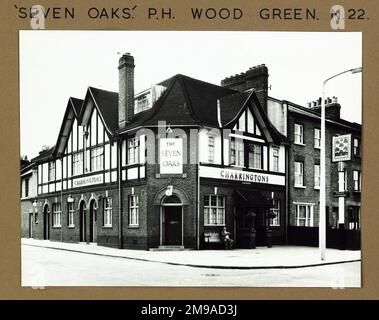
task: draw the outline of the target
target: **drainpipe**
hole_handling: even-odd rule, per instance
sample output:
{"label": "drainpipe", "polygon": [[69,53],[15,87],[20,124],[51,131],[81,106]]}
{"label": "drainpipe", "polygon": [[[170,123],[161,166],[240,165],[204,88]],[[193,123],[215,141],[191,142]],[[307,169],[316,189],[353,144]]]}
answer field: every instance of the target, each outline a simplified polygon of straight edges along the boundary
{"label": "drainpipe", "polygon": [[286,179],[285,180],[285,243],[288,244],[288,227],[290,223],[289,220],[289,148],[287,145],[285,148],[285,174]]}
{"label": "drainpipe", "polygon": [[200,248],[200,229],[199,231],[200,225],[200,183],[199,160],[199,143],[198,138],[199,140],[199,134],[197,134],[197,141],[196,139],[197,147],[197,250],[201,249]]}
{"label": "drainpipe", "polygon": [[122,143],[121,145],[120,140],[117,136],[116,142],[117,140],[117,169],[118,189],[119,207],[118,226],[119,249],[123,249],[122,230],[122,204],[121,183],[122,176],[121,171],[121,149]]}
{"label": "drainpipe", "polygon": [[63,158],[60,159],[61,165],[61,193],[60,191],[61,197],[61,242],[63,242],[63,222],[62,224],[63,216]]}

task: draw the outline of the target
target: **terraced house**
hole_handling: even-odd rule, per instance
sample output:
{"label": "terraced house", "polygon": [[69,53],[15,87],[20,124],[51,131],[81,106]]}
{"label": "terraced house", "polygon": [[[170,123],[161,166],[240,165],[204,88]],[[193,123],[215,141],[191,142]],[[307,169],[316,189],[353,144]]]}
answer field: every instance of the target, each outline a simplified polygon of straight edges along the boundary
{"label": "terraced house", "polygon": [[[34,213],[40,217],[34,220],[32,237],[58,241],[96,243],[100,245],[122,248],[149,249],[212,248],[221,247],[220,231],[225,225],[232,234],[237,247],[253,248],[258,245],[286,244],[297,231],[289,227],[317,227],[316,206],[305,210],[305,225],[302,221],[304,209],[298,205],[305,194],[304,188],[297,194],[293,186],[293,176],[299,175],[298,160],[308,156],[309,149],[295,147],[292,128],[294,119],[302,112],[315,123],[305,129],[306,139],[310,139],[307,132],[317,125],[317,111],[268,97],[268,68],[264,65],[259,65],[239,75],[225,78],[219,86],[178,74],[136,95],[134,91],[134,58],[128,53],[119,59],[119,93],[89,87],[83,99],[69,98],[56,145],[32,160],[37,170],[36,194],[33,201]],[[341,123],[338,118],[332,121],[336,131],[330,135],[340,134],[339,128],[353,130],[358,138],[361,127]],[[308,202],[317,203],[317,191],[313,191]],[[354,197],[354,205],[360,202]],[[307,217],[313,214],[311,223]]]}

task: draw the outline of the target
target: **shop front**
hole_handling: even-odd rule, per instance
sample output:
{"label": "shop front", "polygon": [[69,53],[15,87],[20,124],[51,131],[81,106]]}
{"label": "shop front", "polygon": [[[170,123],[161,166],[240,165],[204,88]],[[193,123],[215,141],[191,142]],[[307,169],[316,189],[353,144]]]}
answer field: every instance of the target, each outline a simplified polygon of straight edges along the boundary
{"label": "shop front", "polygon": [[[268,246],[286,244],[286,229],[287,223],[285,186],[284,175],[276,175],[261,173],[253,173],[246,170],[236,177],[234,170],[230,170],[233,174],[229,174],[230,179],[217,179],[216,171],[222,176],[227,170],[220,168],[210,167],[210,171],[204,165],[200,171],[201,177],[200,198],[202,202],[200,206],[202,226],[202,232],[204,236],[203,248],[222,248],[222,240],[219,236],[224,226],[232,235],[235,248],[255,248],[259,246]],[[217,246],[217,237],[221,243]],[[258,182],[245,181],[254,179]]]}

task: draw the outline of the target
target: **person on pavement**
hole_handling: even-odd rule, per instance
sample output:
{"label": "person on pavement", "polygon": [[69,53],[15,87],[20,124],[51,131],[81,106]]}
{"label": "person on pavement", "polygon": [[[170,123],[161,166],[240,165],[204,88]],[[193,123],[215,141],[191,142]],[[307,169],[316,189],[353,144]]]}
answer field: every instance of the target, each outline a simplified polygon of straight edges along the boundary
{"label": "person on pavement", "polygon": [[234,240],[230,237],[231,233],[227,231],[226,227],[223,227],[222,231],[221,232],[221,237],[225,245],[225,249],[228,250],[228,249],[232,249]]}

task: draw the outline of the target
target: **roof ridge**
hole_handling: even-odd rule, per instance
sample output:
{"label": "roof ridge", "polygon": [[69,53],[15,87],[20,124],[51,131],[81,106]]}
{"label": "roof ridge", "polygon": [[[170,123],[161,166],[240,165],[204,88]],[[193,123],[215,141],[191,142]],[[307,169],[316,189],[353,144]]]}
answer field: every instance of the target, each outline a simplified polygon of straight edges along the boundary
{"label": "roof ridge", "polygon": [[120,94],[116,91],[113,91],[104,89],[98,88],[92,86],[88,86],[88,89],[93,89],[99,91],[107,92],[109,93]]}
{"label": "roof ridge", "polygon": [[239,91],[232,89],[219,85],[209,82],[195,78],[185,75],[179,73],[175,76],[180,76],[196,82],[212,86],[219,88],[221,88],[225,90],[228,90],[235,93],[238,93]]}

